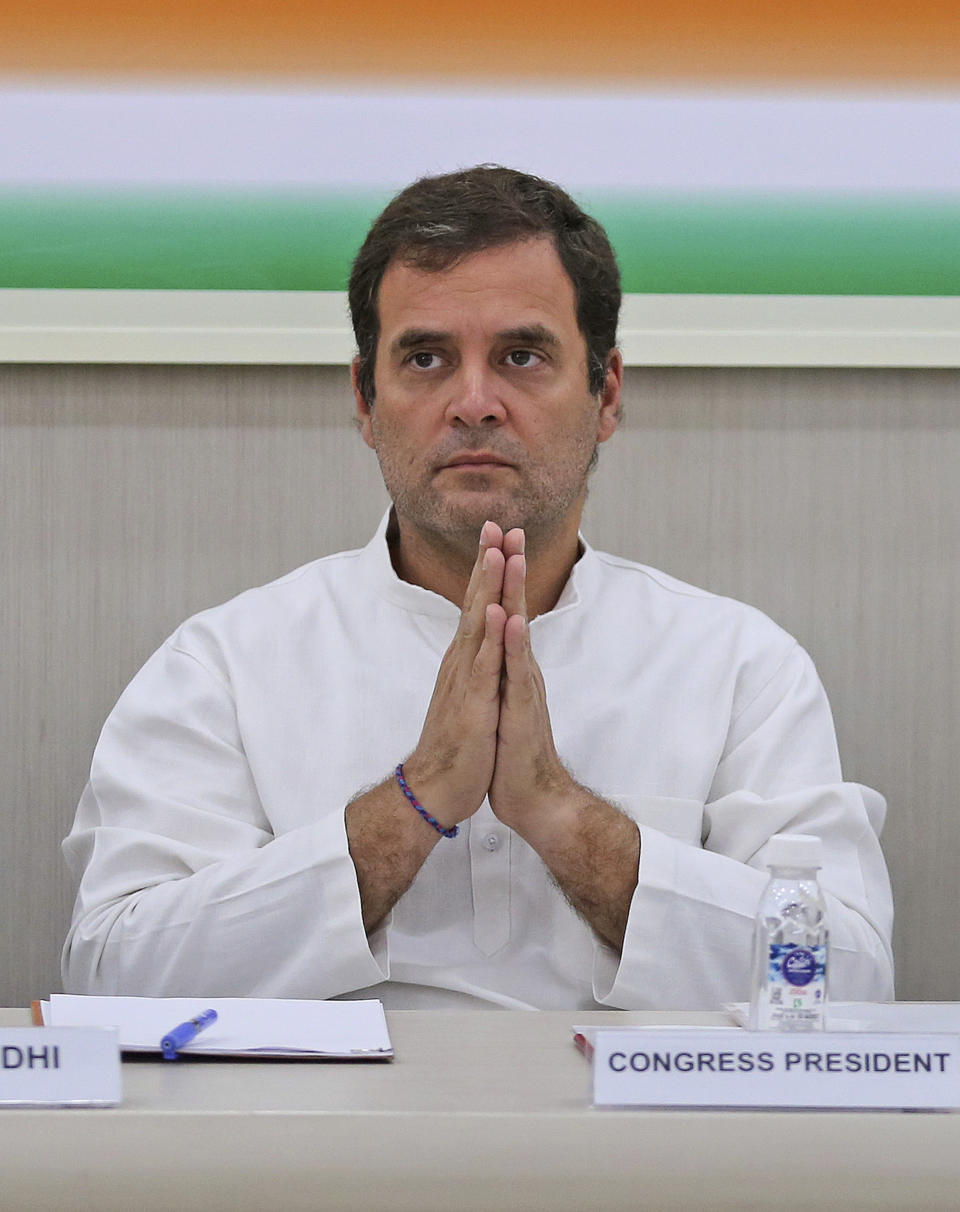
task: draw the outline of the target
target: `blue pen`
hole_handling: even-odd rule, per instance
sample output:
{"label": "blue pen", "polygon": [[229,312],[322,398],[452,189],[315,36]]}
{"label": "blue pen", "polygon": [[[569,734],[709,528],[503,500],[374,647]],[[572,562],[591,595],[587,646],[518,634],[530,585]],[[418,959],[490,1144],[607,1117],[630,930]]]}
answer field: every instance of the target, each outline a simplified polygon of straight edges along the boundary
{"label": "blue pen", "polygon": [[217,1021],[218,1015],[214,1009],[207,1009],[194,1017],[178,1025],[163,1037],[160,1044],[164,1059],[169,1060],[176,1059],[179,1051],[192,1041],[202,1031]]}

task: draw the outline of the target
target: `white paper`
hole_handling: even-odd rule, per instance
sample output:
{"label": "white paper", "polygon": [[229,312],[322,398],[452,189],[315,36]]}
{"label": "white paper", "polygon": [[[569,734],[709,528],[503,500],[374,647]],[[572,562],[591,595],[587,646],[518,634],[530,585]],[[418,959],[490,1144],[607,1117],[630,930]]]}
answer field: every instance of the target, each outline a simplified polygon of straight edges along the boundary
{"label": "white paper", "polygon": [[161,1038],[179,1024],[210,1008],[217,1011],[218,1021],[198,1035],[183,1051],[188,1053],[234,1055],[319,1056],[335,1058],[390,1057],[392,1049],[380,1000],[334,1001],[241,998],[160,998],[53,995],[43,1008],[46,1026],[117,1026],[121,1048],[128,1051],[159,1051]]}

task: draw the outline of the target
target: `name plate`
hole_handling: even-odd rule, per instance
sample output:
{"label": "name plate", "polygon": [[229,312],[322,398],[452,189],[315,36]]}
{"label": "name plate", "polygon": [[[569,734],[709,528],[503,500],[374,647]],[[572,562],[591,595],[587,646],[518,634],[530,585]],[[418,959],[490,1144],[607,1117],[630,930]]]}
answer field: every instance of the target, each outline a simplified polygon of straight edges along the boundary
{"label": "name plate", "polygon": [[593,1057],[593,1100],[595,1107],[662,1107],[940,1109],[960,1108],[960,1036],[947,1034],[883,1033],[794,1033],[645,1028],[638,1030],[597,1029]]}
{"label": "name plate", "polygon": [[116,1106],[123,1096],[117,1029],[113,1028],[0,1028],[0,1106]]}

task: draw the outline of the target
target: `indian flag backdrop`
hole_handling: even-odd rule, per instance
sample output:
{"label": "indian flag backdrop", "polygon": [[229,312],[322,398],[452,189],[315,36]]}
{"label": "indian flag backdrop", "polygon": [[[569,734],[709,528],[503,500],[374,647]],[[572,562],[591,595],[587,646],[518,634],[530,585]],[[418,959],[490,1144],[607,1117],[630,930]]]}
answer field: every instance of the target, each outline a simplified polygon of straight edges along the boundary
{"label": "indian flag backdrop", "polygon": [[226,4],[225,0],[103,0],[83,4],[36,0],[0,10],[0,288],[343,291],[351,258],[370,221],[391,193],[417,176],[480,162],[505,163],[558,180],[605,223],[621,258],[627,292],[669,294],[960,295],[960,5],[933,0],[868,5],[822,0],[794,6],[742,1],[660,4],[603,0],[574,7],[534,0],[456,6],[436,0],[406,6],[389,0]]}

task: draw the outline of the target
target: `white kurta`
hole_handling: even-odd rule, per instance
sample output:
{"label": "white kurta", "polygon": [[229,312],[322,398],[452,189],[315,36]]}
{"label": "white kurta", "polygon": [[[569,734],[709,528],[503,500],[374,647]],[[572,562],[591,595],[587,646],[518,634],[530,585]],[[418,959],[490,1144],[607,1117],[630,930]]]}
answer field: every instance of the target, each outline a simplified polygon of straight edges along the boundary
{"label": "white kurta", "polygon": [[383,927],[367,939],[344,824],[344,806],[359,792],[381,781],[416,745],[440,662],[457,626],[459,609],[440,596],[398,580],[388,558],[385,521],[367,548],[324,558],[187,621],[146,664],[123,694],[103,730],[64,855],[81,885],[63,959],[64,987],[75,992],[154,995],[243,995],[323,998],[370,991],[392,1006],[494,1005],[548,1008],[709,1008],[748,997],[753,917],[765,880],[764,843],[776,831],[811,832],[823,838],[832,943],[831,992],[838,999],[889,999],[892,995],[890,887],[878,839],[886,805],[877,793],[842,780],[829,707],[812,663],[795,641],[753,608],[693,588],[657,571],[586,548],[554,610],[533,620],[530,639],[545,680],[557,751],[575,778],[629,813],[641,831],[641,861],[622,956],[602,944],[559,894],[536,853],[496,819],[486,802],[454,840],[441,839]]}

